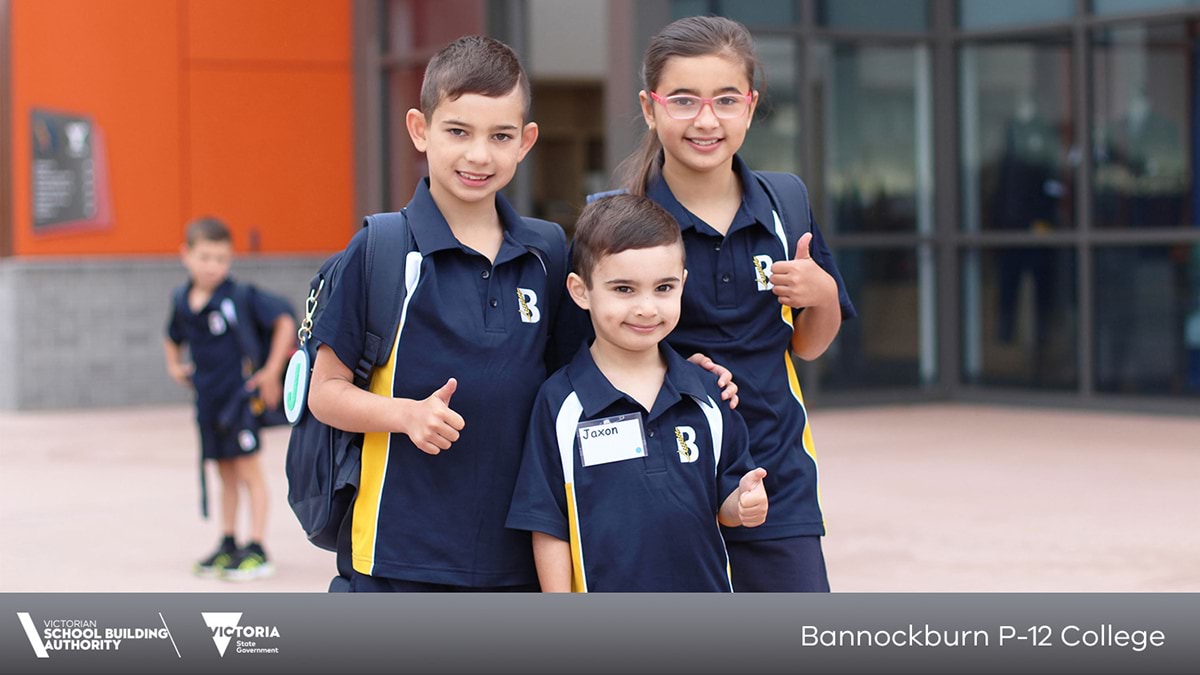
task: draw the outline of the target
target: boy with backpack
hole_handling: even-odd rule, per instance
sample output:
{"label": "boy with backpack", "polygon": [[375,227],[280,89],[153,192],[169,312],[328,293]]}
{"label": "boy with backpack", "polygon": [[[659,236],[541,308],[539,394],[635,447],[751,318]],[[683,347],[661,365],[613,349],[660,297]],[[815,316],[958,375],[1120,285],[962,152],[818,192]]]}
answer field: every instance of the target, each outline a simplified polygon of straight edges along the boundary
{"label": "boy with backpack", "polygon": [[[429,177],[420,181],[405,211],[412,249],[370,254],[364,229],[341,255],[340,273],[311,332],[318,346],[308,392],[308,409],[319,421],[343,431],[363,433],[359,484],[350,526],[351,591],[525,591],[537,589],[528,535],[504,528],[530,407],[545,374],[544,355],[565,271],[566,243],[561,227],[522,219],[499,193],[538,137],[537,125],[527,121],[530,86],[515,54],[500,41],[472,35],[456,40],[430,59],[422,86],[420,108],[407,111],[406,125],[415,147],[427,155]],[[371,371],[367,390],[355,386],[355,367],[363,358],[370,295],[393,291],[370,287],[372,259],[379,264],[404,264],[404,299],[394,340],[387,346],[387,362]]]}
{"label": "boy with backpack", "polygon": [[[188,224],[185,243],[181,248],[181,258],[190,280],[175,291],[164,347],[168,373],[176,382],[195,391],[198,427],[201,439],[201,464],[202,514],[207,517],[204,461],[215,460],[221,482],[221,526],[223,537],[216,551],[195,565],[196,574],[207,577],[217,576],[230,580],[250,580],[269,576],[275,571],[262,546],[268,503],[266,484],[258,459],[260,416],[280,406],[283,370],[294,344],[295,323],[287,301],[228,277],[233,253],[230,231],[221,220],[205,217]],[[249,542],[241,548],[236,545],[235,530],[241,488],[246,488],[252,518]],[[182,346],[187,344],[192,363],[184,362]]]}
{"label": "boy with backpack", "polygon": [[671,215],[646,197],[624,194],[597,200],[586,207],[578,220],[573,249],[573,271],[566,282],[573,302],[589,312],[595,339],[543,385],[535,402],[507,526],[530,532],[542,591],[729,592],[733,589],[720,525],[737,528],[760,526],[767,518],[768,498],[762,481],[767,473],[752,462],[746,427],[739,414],[722,404],[717,378],[685,360],[664,341],[679,321],[685,280],[684,249],[679,229]]}

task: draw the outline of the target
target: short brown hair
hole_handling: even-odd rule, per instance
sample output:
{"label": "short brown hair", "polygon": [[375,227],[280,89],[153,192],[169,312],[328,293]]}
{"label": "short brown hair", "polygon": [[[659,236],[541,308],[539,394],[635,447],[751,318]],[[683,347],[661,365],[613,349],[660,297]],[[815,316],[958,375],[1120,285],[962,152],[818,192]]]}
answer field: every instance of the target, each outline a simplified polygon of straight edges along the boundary
{"label": "short brown hair", "polygon": [[573,271],[581,277],[590,289],[592,284],[591,276],[595,268],[604,257],[625,251],[663,246],[679,245],[682,257],[683,248],[680,230],[677,222],[665,209],[646,197],[629,194],[621,194],[598,199],[584,208],[577,223],[574,236],[572,261]]}
{"label": "short brown hair", "polygon": [[191,221],[186,228],[186,244],[190,248],[200,241],[221,242],[232,242],[232,237],[229,229],[223,221],[211,216],[204,216]]}
{"label": "short brown hair", "polygon": [[528,116],[531,100],[530,86],[526,74],[513,50],[502,42],[485,36],[473,35],[457,39],[438,52],[429,62],[425,71],[420,94],[421,111],[428,119],[444,100],[455,100],[467,93],[492,97],[503,97],[519,86],[523,102],[522,115]]}

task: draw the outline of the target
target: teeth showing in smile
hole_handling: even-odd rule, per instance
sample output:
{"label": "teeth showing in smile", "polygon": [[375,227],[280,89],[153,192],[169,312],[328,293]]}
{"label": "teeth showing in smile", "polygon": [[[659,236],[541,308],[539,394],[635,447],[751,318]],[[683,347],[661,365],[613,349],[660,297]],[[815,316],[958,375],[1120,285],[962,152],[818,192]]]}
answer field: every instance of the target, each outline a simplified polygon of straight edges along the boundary
{"label": "teeth showing in smile", "polygon": [[475,174],[459,171],[458,173],[469,180],[480,181],[487,179],[488,175]]}
{"label": "teeth showing in smile", "polygon": [[704,146],[709,146],[716,143],[721,139],[711,139],[705,140],[695,139],[691,139],[691,142],[697,145]]}

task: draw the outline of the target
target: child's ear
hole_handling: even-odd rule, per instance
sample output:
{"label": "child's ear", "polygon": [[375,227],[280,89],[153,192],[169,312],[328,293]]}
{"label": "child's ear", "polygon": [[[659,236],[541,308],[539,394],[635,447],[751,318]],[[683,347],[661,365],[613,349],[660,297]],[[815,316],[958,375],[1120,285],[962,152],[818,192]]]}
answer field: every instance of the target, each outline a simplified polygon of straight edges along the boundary
{"label": "child's ear", "polygon": [[568,275],[566,282],[567,289],[573,301],[582,309],[589,310],[590,308],[587,296],[587,286],[583,279],[577,274],[573,272]]}
{"label": "child's ear", "polygon": [[425,116],[420,110],[414,108],[408,110],[405,116],[405,124],[411,139],[416,149],[420,152],[425,152],[427,146],[428,126]]}
{"label": "child's ear", "polygon": [[520,149],[517,162],[521,162],[536,142],[539,134],[539,129],[537,124],[533,122],[529,122],[524,127],[522,131],[520,143]]}
{"label": "child's ear", "polygon": [[747,128],[749,128],[752,122],[759,100],[759,92],[756,90],[752,92],[752,98],[749,113],[747,117]]}
{"label": "child's ear", "polygon": [[653,101],[649,95],[645,90],[641,90],[638,94],[644,120],[649,130],[654,131],[655,127],[655,122],[653,108]]}
{"label": "child's ear", "polygon": [[682,289],[686,283],[688,276],[688,270],[685,268],[682,275],[680,285],[680,289]]}

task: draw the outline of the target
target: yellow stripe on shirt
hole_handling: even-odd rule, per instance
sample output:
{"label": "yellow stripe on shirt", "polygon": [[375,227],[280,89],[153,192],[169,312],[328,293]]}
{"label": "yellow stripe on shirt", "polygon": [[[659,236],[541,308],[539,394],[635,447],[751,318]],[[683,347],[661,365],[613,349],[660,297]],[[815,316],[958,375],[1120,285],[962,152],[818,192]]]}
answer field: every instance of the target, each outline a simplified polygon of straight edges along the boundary
{"label": "yellow stripe on shirt", "polygon": [[[805,419],[802,440],[802,446],[813,462],[814,470],[817,474],[816,478],[820,478],[817,463],[817,457],[810,423],[792,356],[789,351],[785,350],[784,357],[790,391],[803,410]],[[818,508],[821,508],[821,496],[819,479],[816,483]]]}
{"label": "yellow stripe on shirt", "polygon": [[572,577],[571,588],[572,592],[587,592],[586,580],[583,569],[582,544],[579,530],[578,513],[573,484],[565,483],[566,501],[568,509],[569,537],[572,565]]}

